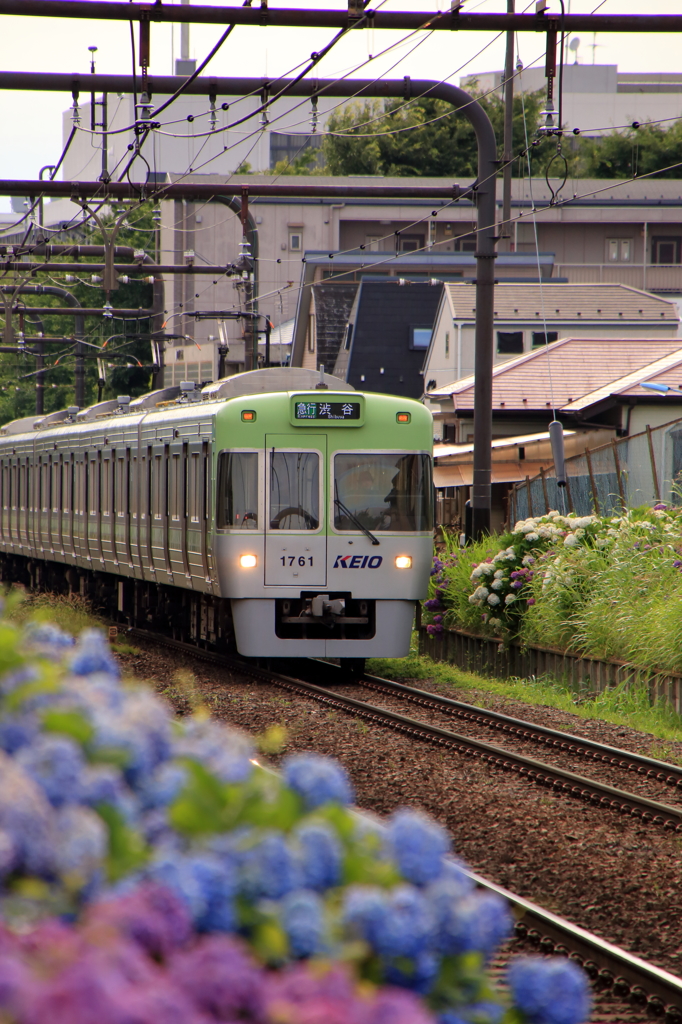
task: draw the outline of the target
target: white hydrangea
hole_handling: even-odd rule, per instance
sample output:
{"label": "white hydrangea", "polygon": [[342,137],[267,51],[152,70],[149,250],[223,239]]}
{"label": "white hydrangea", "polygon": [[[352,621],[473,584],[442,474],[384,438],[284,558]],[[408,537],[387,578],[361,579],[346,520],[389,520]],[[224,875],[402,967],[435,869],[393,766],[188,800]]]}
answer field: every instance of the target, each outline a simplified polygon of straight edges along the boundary
{"label": "white hydrangea", "polygon": [[522,560],[522,566],[528,567],[534,564],[535,558],[531,555],[526,555]]}
{"label": "white hydrangea", "polygon": [[526,534],[526,540],[532,542],[536,541],[540,539],[538,532],[533,531]]}
{"label": "white hydrangea", "polygon": [[564,539],[564,546],[570,548],[578,546],[579,541],[575,534],[568,534]]}
{"label": "white hydrangea", "polygon": [[510,593],[506,595],[505,600],[505,605],[509,605],[515,601],[516,599],[516,595],[512,593]]}
{"label": "white hydrangea", "polygon": [[495,591],[499,591],[503,589],[505,585],[505,580],[498,579],[494,581],[491,586],[491,589]]}
{"label": "white hydrangea", "polygon": [[470,581],[478,581],[483,575],[483,573],[480,566],[477,566],[472,572],[470,576]]}
{"label": "white hydrangea", "polygon": [[488,562],[482,564],[478,567],[481,571],[481,575],[490,575],[494,574],[495,568],[493,564]]}
{"label": "white hydrangea", "polygon": [[489,590],[483,586],[479,586],[475,591],[473,595],[474,600],[478,601],[482,601],[486,599],[489,594]]}
{"label": "white hydrangea", "polygon": [[502,625],[502,621],[498,618],[494,617],[492,617],[488,620],[490,625],[494,627],[498,627]]}
{"label": "white hydrangea", "polygon": [[586,532],[584,528],[579,528],[575,530],[575,534],[574,534],[576,538],[580,539],[585,536]]}
{"label": "white hydrangea", "polygon": [[492,606],[500,605],[501,598],[496,594],[490,594],[487,599],[488,604]]}
{"label": "white hydrangea", "polygon": [[494,579],[499,579],[504,576],[504,569],[497,569],[494,574]]}

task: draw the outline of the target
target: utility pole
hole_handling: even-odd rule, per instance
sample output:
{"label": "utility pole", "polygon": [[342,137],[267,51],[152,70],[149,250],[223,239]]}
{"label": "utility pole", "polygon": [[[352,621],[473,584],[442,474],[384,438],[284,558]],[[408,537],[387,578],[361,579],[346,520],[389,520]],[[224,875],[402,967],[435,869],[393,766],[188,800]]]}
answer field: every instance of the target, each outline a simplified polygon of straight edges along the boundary
{"label": "utility pole", "polygon": [[[506,48],[504,78],[504,123],[503,146],[503,195],[502,222],[500,236],[503,241],[503,246],[508,252],[513,250],[511,223],[512,163],[513,109],[514,87],[514,46],[515,34],[511,30],[506,33]],[[514,0],[507,0],[507,14],[514,14]]]}

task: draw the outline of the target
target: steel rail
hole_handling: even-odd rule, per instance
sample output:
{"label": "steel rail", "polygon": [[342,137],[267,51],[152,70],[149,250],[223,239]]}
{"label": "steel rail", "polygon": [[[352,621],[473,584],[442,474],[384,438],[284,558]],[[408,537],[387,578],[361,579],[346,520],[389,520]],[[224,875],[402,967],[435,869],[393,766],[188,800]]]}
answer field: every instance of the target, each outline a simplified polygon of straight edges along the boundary
{"label": "steel rail", "polygon": [[[499,894],[509,901],[514,909],[516,935],[536,945],[542,952],[566,955],[581,965],[596,984],[646,1008],[651,1015],[665,1018],[666,1024],[682,1024],[682,979],[637,957],[629,952],[477,874],[468,872],[479,886]],[[301,693],[337,707],[341,706],[338,694],[302,680],[278,674],[246,662],[136,627],[124,629],[127,636],[147,640],[188,654],[200,660],[235,670],[288,690]],[[344,707],[378,722],[382,719],[383,710],[345,697]],[[401,731],[414,735],[425,725],[390,712],[394,725]],[[455,746],[449,739],[455,735],[432,727],[426,727],[432,736],[448,737],[447,746]],[[467,737],[455,737],[466,743]],[[336,666],[323,663],[327,669]],[[490,750],[499,749],[478,744]]]}
{"label": "steel rail", "polygon": [[[310,27],[336,29],[350,27],[355,19],[349,17],[348,10],[310,10],[290,8],[258,8],[219,6],[177,6],[162,2],[144,3],[102,2],[98,0],[0,0],[0,14],[37,17],[80,18],[89,20],[148,21],[160,23],[179,23],[291,28]],[[559,23],[559,14],[509,14],[503,13],[469,14],[458,8],[446,12],[363,10],[362,17],[366,28],[393,30],[451,31],[455,30],[497,32],[502,31],[545,31]],[[568,32],[682,32],[682,18],[678,15],[570,14],[561,17],[562,29]]]}
{"label": "steel rail", "polygon": [[[494,767],[513,772],[535,783],[584,801],[661,826],[670,831],[682,833],[682,807],[675,807],[586,778],[564,769],[552,766],[479,739],[462,735],[356,699],[300,678],[294,678],[215,652],[200,649],[191,644],[135,628],[128,631],[133,636],[138,635],[224,666],[235,668],[276,686],[311,697],[320,702],[392,728],[409,736],[447,747],[467,756],[472,756]],[[331,669],[335,666],[317,662]]]}
{"label": "steel rail", "polygon": [[590,757],[614,767],[620,767],[658,781],[682,788],[682,766],[673,764],[534,723],[403,684],[378,677],[366,675],[356,684],[379,692],[401,696],[421,706],[430,708],[534,742],[574,754]]}

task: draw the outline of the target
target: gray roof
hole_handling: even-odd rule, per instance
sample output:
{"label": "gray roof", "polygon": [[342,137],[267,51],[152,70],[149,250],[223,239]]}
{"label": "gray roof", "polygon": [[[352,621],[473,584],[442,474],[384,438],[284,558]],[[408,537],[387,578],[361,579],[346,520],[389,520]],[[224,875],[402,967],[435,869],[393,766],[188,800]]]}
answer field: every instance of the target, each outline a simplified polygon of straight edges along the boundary
{"label": "gray roof", "polygon": [[[672,301],[632,287],[620,284],[514,283],[496,283],[494,295],[495,319],[499,322],[538,323],[541,328],[544,320],[549,324],[572,322],[606,322],[620,324],[628,322],[640,324],[645,321],[658,324],[664,322],[672,326],[680,322],[676,304]],[[447,287],[456,319],[469,320],[475,317],[475,286],[467,283],[447,283]]]}

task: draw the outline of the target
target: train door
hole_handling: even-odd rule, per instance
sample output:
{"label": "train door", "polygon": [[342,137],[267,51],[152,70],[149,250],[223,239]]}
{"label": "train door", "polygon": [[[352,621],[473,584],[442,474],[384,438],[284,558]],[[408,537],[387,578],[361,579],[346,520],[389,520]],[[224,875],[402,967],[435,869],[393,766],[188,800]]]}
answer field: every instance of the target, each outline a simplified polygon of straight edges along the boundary
{"label": "train door", "polygon": [[326,585],[327,545],[324,494],[324,478],[326,463],[326,435],[283,435],[266,435],[265,584],[269,586],[314,587]]}

